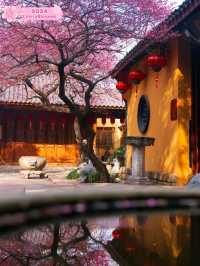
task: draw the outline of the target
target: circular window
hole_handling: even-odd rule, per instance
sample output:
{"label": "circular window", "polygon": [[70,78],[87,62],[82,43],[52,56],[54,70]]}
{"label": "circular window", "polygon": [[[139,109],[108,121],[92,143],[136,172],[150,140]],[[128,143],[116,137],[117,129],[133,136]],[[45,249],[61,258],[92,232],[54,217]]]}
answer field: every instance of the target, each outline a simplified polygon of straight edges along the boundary
{"label": "circular window", "polygon": [[145,133],[147,131],[150,119],[150,108],[149,101],[147,96],[142,95],[139,102],[138,109],[137,117],[138,127],[141,133]]}

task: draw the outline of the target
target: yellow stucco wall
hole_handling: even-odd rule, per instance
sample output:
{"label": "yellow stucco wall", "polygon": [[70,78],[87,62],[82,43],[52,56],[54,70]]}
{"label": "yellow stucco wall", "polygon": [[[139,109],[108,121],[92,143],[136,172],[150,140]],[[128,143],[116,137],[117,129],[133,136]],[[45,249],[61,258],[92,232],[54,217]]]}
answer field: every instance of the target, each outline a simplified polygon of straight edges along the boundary
{"label": "yellow stucco wall", "polygon": [[[128,229],[129,235],[129,242],[134,244],[134,246],[142,246],[144,250],[148,250],[149,253],[152,252],[156,254],[162,258],[165,258],[162,265],[183,265],[178,262],[184,257],[189,255],[189,249],[185,248],[186,246],[188,247],[191,240],[191,234],[190,236],[191,226],[191,221],[189,216],[183,215],[178,215],[174,216],[166,214],[153,214],[155,215],[143,216],[143,222],[141,227],[140,219],[140,215],[139,217],[131,215],[132,216],[121,216],[119,219],[119,228],[124,228]],[[143,262],[146,265],[159,265],[151,263],[146,264]],[[135,256],[137,257],[140,252],[136,252]]]}
{"label": "yellow stucco wall", "polygon": [[190,51],[190,47],[188,43],[182,39],[179,39],[178,46],[179,50],[178,57],[179,77],[178,84],[178,166],[176,170],[177,174],[179,177],[179,183],[186,183],[192,174],[192,170],[189,165],[189,122],[191,118],[191,70]]}
{"label": "yellow stucco wall", "polygon": [[[184,77],[184,75],[187,71],[187,68],[182,66],[186,60],[189,65],[188,57],[186,55],[184,59],[180,60],[180,50],[183,49],[182,53],[186,52],[187,48],[180,44],[183,43],[177,39],[175,39],[168,44],[167,55],[167,64],[158,74],[146,67],[142,59],[136,66],[147,73],[147,78],[137,86],[133,85],[131,89],[125,94],[128,102],[128,115],[127,136],[138,136],[155,137],[155,145],[146,148],[146,156],[145,161],[146,171],[163,172],[177,175],[179,177],[177,181],[179,183],[185,183],[188,176],[192,173],[189,167],[188,152],[188,130],[189,114],[188,110],[190,105],[188,99],[190,90],[189,87],[189,77]],[[150,103],[150,123],[147,131],[144,135],[139,131],[137,123],[137,113],[139,100],[141,95],[147,95]],[[175,121],[171,121],[170,116],[170,104],[172,99],[177,98],[178,102],[178,119]],[[127,167],[130,167],[131,163],[131,147],[127,147]],[[158,77],[158,84],[156,88],[156,77]]]}

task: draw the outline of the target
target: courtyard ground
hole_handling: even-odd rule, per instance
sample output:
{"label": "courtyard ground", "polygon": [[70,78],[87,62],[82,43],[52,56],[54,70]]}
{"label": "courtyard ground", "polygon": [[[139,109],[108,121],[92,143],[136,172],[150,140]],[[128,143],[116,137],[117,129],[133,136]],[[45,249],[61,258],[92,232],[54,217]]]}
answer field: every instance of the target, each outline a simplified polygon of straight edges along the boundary
{"label": "courtyard ground", "polygon": [[111,193],[116,193],[136,191],[144,190],[145,191],[154,190],[159,191],[162,189],[169,190],[177,188],[178,190],[183,189],[180,187],[163,185],[159,185],[154,182],[148,181],[136,181],[132,184],[119,183],[113,184],[101,183],[97,184],[83,184],[76,180],[67,180],[65,177],[72,168],[67,167],[55,166],[46,167],[44,172],[48,174],[48,178],[38,179],[40,178],[27,179],[24,175],[20,173],[20,168],[17,166],[6,165],[8,166],[0,166],[0,198],[12,198],[18,196],[38,195],[42,196],[46,194],[57,193],[66,193],[67,196],[70,195],[75,197],[83,194],[91,193],[95,195],[95,191],[101,194]]}
{"label": "courtyard ground", "polygon": [[87,184],[74,180],[68,180],[64,178],[70,169],[65,167],[49,167],[44,170],[49,175],[49,179],[26,179],[20,172],[19,166],[0,166],[0,212],[1,216],[0,223],[0,229],[18,224],[37,223],[39,221],[51,218],[66,217],[70,218],[74,215],[82,215],[83,212],[90,215],[112,214],[113,210],[127,211],[130,207],[136,211],[146,208],[145,210],[154,208],[158,210],[163,210],[169,208],[173,208],[183,210],[189,210],[200,211],[200,189],[189,189],[186,187],[163,185],[159,185],[151,182],[142,181],[142,185],[138,180],[131,184],[119,183],[101,183]]}

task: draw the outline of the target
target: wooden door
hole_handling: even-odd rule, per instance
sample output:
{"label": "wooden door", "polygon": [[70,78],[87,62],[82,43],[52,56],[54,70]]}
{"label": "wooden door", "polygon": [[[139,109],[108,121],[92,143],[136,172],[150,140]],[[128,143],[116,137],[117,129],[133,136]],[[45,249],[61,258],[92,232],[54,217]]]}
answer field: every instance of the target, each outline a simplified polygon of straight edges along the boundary
{"label": "wooden door", "polygon": [[192,45],[191,50],[191,61],[192,89],[192,114],[190,126],[190,160],[191,166],[193,170],[193,174],[199,173],[200,171],[200,46],[196,46]]}

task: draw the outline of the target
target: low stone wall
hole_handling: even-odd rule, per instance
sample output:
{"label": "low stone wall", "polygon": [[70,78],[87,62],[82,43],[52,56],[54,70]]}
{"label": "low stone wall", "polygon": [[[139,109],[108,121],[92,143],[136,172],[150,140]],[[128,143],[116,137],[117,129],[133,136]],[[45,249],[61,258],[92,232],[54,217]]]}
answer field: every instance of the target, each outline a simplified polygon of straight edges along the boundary
{"label": "low stone wall", "polygon": [[[160,183],[160,182],[165,183],[175,184],[178,178],[176,175],[167,173],[159,172],[158,172],[149,171],[145,173],[145,176],[152,180],[157,181]],[[126,168],[126,175],[131,175],[131,170],[130,168]]]}
{"label": "low stone wall", "polygon": [[147,173],[146,171],[146,176],[150,179],[155,180],[161,182],[168,183],[172,184],[173,183],[175,184],[178,178],[176,175],[167,173],[160,172],[156,172],[148,171]]}

